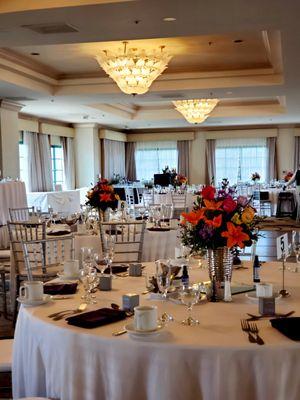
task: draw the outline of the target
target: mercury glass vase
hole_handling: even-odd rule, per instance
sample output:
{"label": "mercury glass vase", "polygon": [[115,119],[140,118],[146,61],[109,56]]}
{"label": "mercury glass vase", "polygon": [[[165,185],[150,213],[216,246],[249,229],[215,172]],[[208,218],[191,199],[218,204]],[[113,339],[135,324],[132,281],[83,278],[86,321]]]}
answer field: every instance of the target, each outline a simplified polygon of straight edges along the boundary
{"label": "mercury glass vase", "polygon": [[102,222],[108,222],[110,218],[110,208],[108,208],[104,211],[99,208],[98,210],[99,214],[99,220]]}
{"label": "mercury glass vase", "polygon": [[225,247],[221,247],[214,249],[208,249],[208,265],[209,277],[213,285],[213,294],[216,300],[222,300],[224,297],[224,287],[225,277],[230,281],[231,281],[232,274],[233,256],[230,248]]}

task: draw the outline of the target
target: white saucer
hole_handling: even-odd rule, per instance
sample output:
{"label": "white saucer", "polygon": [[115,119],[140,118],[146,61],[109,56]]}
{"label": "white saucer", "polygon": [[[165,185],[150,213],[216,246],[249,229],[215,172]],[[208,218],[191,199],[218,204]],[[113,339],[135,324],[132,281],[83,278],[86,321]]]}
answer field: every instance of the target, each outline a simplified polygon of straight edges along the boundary
{"label": "white saucer", "polygon": [[25,306],[37,306],[41,305],[46,304],[51,301],[52,301],[52,296],[48,295],[49,294],[44,294],[43,297],[43,299],[37,300],[31,300],[23,299],[19,297],[18,296],[17,301]]}
{"label": "white saucer", "polygon": [[72,276],[68,275],[66,276],[63,272],[61,273],[57,273],[57,275],[60,279],[64,281],[73,280],[78,280],[80,276],[79,275],[79,274],[74,275]]}
{"label": "white saucer", "polygon": [[[251,301],[257,303],[259,302],[259,298],[256,296],[256,292],[247,292],[246,294],[245,292],[245,296]],[[277,293],[274,295],[275,301],[276,302],[278,302],[282,296],[281,294]]]}
{"label": "white saucer", "polygon": [[154,336],[159,335],[164,326],[162,325],[158,325],[156,329],[149,331],[142,331],[136,330],[133,323],[132,323],[125,325],[125,327],[124,327],[127,331],[129,335],[130,336],[134,338],[139,338],[146,337],[146,338]]}

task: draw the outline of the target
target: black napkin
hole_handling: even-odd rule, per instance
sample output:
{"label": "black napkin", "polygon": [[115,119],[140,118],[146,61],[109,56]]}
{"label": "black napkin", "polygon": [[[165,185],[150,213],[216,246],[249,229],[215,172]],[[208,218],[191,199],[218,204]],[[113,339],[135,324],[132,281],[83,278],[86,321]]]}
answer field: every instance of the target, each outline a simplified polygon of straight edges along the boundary
{"label": "black napkin", "polygon": [[[122,265],[113,265],[112,268],[112,273],[114,274],[126,272],[128,270],[128,266]],[[105,274],[109,274],[110,272],[110,268],[108,268],[110,267],[106,268],[104,272]]]}
{"label": "black napkin", "polygon": [[89,329],[105,325],[116,322],[122,320],[126,318],[126,312],[122,310],[118,310],[107,308],[102,308],[97,310],[89,312],[66,318],[68,324],[80,327]]}
{"label": "black napkin", "polygon": [[279,318],[271,319],[270,321],[272,326],[284,335],[286,336],[290,339],[296,341],[300,341],[300,317],[292,317],[290,318]]}
{"label": "black napkin", "polygon": [[51,231],[47,232],[47,236],[61,236],[66,235],[71,233],[71,231],[67,230],[62,230],[60,231]]}
{"label": "black napkin", "polygon": [[159,232],[163,232],[170,231],[170,228],[164,227],[150,227],[152,228],[147,228],[148,231]]}
{"label": "black napkin", "polygon": [[149,218],[146,216],[141,217],[143,216],[141,216],[139,216],[134,219],[137,221],[146,220]]}
{"label": "black napkin", "polygon": [[77,283],[68,283],[70,284],[64,283],[54,283],[52,284],[45,284],[44,287],[44,292],[45,294],[54,295],[68,295],[75,294],[77,289]]}

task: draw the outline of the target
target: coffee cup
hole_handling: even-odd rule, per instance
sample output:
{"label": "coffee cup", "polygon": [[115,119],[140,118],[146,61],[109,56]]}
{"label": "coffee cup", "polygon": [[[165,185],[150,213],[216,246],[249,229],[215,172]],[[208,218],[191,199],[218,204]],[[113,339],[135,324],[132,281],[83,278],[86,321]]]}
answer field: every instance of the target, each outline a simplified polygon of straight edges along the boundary
{"label": "coffee cup", "polygon": [[21,286],[19,291],[19,295],[22,300],[33,301],[35,301],[42,300],[44,295],[43,286],[43,282],[39,281],[25,281],[23,286]]}
{"label": "coffee cup", "polygon": [[79,273],[79,260],[68,260],[64,261],[64,276],[69,277],[73,277],[78,275]]}
{"label": "coffee cup", "polygon": [[151,331],[156,329],[157,327],[157,320],[158,316],[157,307],[155,306],[138,306],[134,308],[134,325],[136,330],[139,331]]}

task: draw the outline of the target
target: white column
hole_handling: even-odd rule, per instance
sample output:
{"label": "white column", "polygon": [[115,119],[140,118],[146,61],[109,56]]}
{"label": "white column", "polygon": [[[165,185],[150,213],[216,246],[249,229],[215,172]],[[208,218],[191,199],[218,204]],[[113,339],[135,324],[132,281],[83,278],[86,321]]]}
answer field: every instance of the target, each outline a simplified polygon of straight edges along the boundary
{"label": "white column", "polygon": [[76,177],[76,188],[88,186],[96,182],[101,169],[100,142],[98,129],[99,130],[98,124],[74,124],[75,132],[75,155]]}
{"label": "white column", "polygon": [[0,103],[0,169],[1,171],[0,176],[5,177],[18,178],[20,174],[19,171],[19,139],[20,137],[18,127],[18,113],[22,107],[21,105],[15,103],[9,102],[2,100]]}

